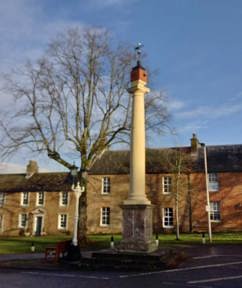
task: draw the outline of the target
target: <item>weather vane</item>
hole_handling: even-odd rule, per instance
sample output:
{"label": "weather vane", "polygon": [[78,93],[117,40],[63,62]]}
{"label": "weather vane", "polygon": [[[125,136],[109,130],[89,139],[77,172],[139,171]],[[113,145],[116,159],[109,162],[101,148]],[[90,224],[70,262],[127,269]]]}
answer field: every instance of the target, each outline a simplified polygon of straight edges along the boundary
{"label": "weather vane", "polygon": [[142,50],[141,49],[144,45],[143,44],[139,42],[135,48],[137,62],[140,63],[141,56]]}

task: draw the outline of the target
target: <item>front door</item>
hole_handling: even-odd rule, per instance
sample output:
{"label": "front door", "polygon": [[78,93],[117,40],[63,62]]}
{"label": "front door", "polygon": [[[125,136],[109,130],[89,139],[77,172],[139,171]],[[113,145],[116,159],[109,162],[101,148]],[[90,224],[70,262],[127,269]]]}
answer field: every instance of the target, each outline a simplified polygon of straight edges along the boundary
{"label": "front door", "polygon": [[36,216],[36,220],[35,233],[36,236],[40,236],[42,231],[42,221],[43,217],[41,216]]}

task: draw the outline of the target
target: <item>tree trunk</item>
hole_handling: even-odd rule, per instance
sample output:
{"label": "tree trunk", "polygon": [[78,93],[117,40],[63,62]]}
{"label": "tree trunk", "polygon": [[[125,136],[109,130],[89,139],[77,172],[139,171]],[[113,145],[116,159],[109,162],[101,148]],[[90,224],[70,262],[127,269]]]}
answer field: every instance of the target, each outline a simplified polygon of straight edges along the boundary
{"label": "tree trunk", "polygon": [[192,204],[191,200],[192,202],[191,198],[192,200],[191,195],[191,189],[190,174],[187,175],[188,189],[188,198],[189,204],[188,202],[189,208],[189,231],[191,234],[193,229],[192,224]]}
{"label": "tree trunk", "polygon": [[176,201],[175,205],[176,213],[176,240],[179,240],[180,236],[179,223],[180,225],[179,220],[179,198],[178,200],[179,195],[177,194],[179,194],[178,189],[179,185],[178,182],[179,181],[177,178],[176,189],[176,198],[175,202]]}
{"label": "tree trunk", "polygon": [[81,185],[85,187],[85,189],[83,193],[80,198],[79,203],[79,215],[78,234],[78,239],[79,245],[80,247],[84,247],[88,244],[87,233],[87,184],[88,176],[87,172],[82,172],[81,175]]}

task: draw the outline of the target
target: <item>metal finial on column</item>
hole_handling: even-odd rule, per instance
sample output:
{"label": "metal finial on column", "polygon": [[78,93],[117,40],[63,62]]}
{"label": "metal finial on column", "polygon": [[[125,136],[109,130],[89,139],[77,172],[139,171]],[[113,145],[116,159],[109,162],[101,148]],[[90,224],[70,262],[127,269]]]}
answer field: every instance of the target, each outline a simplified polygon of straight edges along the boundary
{"label": "metal finial on column", "polygon": [[145,46],[143,44],[139,42],[135,48],[137,63],[138,64],[140,64],[141,55],[142,51],[141,48]]}

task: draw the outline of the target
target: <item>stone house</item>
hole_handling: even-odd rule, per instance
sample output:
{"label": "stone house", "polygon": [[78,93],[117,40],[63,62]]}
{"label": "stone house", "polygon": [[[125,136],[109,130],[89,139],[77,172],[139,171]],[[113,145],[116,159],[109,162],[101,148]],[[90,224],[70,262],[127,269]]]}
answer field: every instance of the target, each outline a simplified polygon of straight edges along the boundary
{"label": "stone house", "polygon": [[[153,220],[155,232],[173,233],[176,226],[176,203],[179,211],[179,223],[181,230],[185,232],[196,231],[207,231],[206,190],[204,167],[204,149],[200,144],[194,134],[189,147],[162,149],[146,149],[146,193],[154,207]],[[39,173],[35,162],[30,162],[25,174],[0,174],[0,235],[18,235],[73,234],[75,201],[75,197],[71,187],[73,179],[70,173]],[[106,151],[89,172],[87,188],[87,225],[89,234],[102,233],[120,233],[122,229],[122,212],[121,205],[127,197],[129,189],[129,151]],[[207,146],[208,182],[212,231],[242,231],[242,145],[228,145],[220,146]]]}

